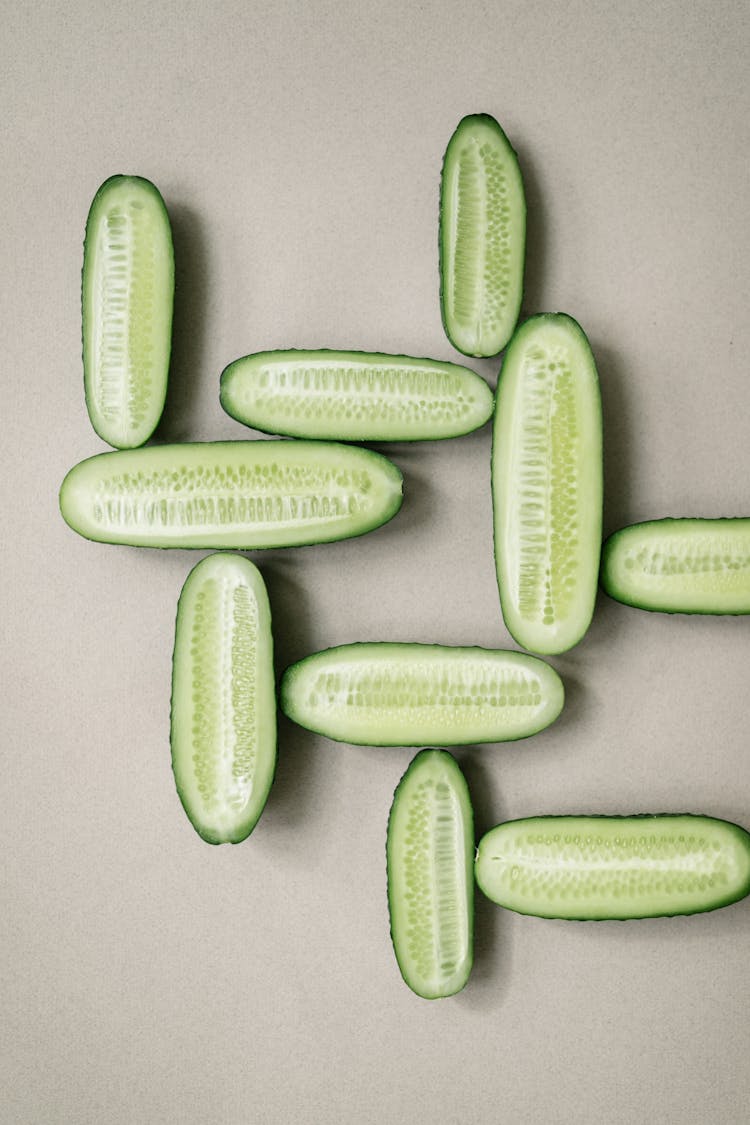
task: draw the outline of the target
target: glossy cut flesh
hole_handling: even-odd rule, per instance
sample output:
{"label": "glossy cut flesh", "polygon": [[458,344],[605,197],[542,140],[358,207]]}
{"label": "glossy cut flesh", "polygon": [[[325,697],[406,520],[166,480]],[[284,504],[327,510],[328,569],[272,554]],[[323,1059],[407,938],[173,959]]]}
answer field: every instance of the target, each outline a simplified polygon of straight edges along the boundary
{"label": "glossy cut flesh", "polygon": [[402,643],[367,642],[341,646],[313,654],[287,669],[281,684],[281,710],[302,726],[336,740],[365,745],[422,746],[432,744],[451,745],[512,740],[526,737],[550,726],[562,709],[565,691],[558,675],[548,664],[526,654],[508,651]]}
{"label": "glossy cut flesh", "polygon": [[449,143],[443,163],[440,205],[440,258],[442,319],[447,336],[458,350],[470,356],[492,356],[498,354],[510,339],[519,315],[522,297],[526,231],[526,209],[523,183],[516,155],[499,124],[490,115],[480,114],[462,118]]}
{"label": "glossy cut flesh", "polygon": [[174,649],[171,711],[171,755],[176,787],[187,816],[200,836],[209,843],[238,843],[249,835],[262,813],[274,775],[276,759],[276,708],[271,615],[265,585],[256,567],[244,557],[218,553],[201,561],[191,572],[184,585],[178,605]]}
{"label": "glossy cut flesh", "polygon": [[473,813],[467,784],[455,759],[445,750],[423,750],[415,757],[396,789],[389,819],[387,837],[387,875],[389,911],[394,952],[404,981],[417,995],[430,1000],[460,992],[468,980],[473,960],[473,869],[474,847]]}
{"label": "glossy cut flesh", "polygon": [[139,177],[116,175],[103,183],[92,202],[86,228],[82,282],[82,331],[85,399],[90,420],[99,437],[117,448],[135,448],[146,442],[158,424],[165,402],[171,346],[174,284],[174,260],[170,221],[162,198],[153,183]]}
{"label": "glossy cut flesh", "polygon": [[398,469],[382,455],[355,447],[319,442],[257,440],[244,442],[188,443],[101,454],[77,465],[67,474],[60,491],[61,515],[76,532],[91,540],[140,546],[198,548],[203,547],[248,549],[291,546],[342,539],[367,532],[390,519],[401,506],[402,477]]}
{"label": "glossy cut flesh", "polygon": [[578,920],[624,919],[705,912],[735,902],[750,892],[750,837],[744,829],[725,821],[697,815],[622,816],[547,816],[507,822],[489,831],[480,842],[475,865],[476,879],[484,894],[495,902],[519,913]]}
{"label": "glossy cut flesh", "polygon": [[516,332],[507,351],[499,379],[493,432],[492,479],[496,570],[503,617],[512,636],[522,646],[537,653],[554,654],[568,650],[584,636],[592,619],[597,591],[601,550],[603,477],[601,401],[596,367],[586,336],[574,320],[563,314],[545,314],[528,319]]}
{"label": "glossy cut flesh", "polygon": [[349,440],[422,440],[455,437],[472,431],[486,422],[493,410],[493,395],[487,383],[474,372],[462,366],[431,360],[361,352],[311,351],[290,350],[258,353],[239,359],[227,367],[221,377],[221,403],[232,417],[261,431],[298,437]]}
{"label": "glossy cut flesh", "polygon": [[675,613],[725,614],[750,614],[750,518],[723,518],[711,519],[685,518],[655,520],[629,526],[613,534],[604,544],[601,575],[602,586],[611,597],[642,609]]}

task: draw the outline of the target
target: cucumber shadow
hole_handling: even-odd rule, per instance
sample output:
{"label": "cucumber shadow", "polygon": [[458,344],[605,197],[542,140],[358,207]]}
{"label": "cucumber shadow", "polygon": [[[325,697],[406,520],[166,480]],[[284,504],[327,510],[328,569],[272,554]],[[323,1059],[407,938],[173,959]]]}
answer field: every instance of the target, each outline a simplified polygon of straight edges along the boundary
{"label": "cucumber shadow", "polygon": [[592,348],[595,357],[601,390],[604,457],[604,493],[603,532],[604,538],[635,519],[631,471],[635,446],[631,407],[627,394],[627,373],[619,355],[605,344],[593,339]]}
{"label": "cucumber shadow", "polygon": [[533,154],[523,146],[514,143],[522,172],[527,210],[526,235],[526,246],[522,305],[519,322],[534,314],[545,310],[546,298],[545,279],[547,275],[548,237],[548,223],[546,202],[550,189],[548,185],[543,185]]}

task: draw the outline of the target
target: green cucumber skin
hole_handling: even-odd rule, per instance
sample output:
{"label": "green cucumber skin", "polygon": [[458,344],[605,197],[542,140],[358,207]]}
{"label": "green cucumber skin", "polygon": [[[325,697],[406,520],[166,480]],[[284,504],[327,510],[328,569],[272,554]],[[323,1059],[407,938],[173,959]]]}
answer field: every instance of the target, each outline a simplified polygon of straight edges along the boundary
{"label": "green cucumber skin", "polygon": [[[98,437],[119,449],[137,448],[151,437],[161,418],[166,398],[171,350],[174,288],[174,253],[169,215],[162,196],[154,184],[143,177],[117,174],[104,181],[96,192],[87,216],[81,284],[82,324],[82,347],[85,402],[91,423]],[[153,249],[159,257],[158,270],[160,274],[154,303],[158,302],[151,320],[160,322],[157,350],[161,350],[161,362],[151,373],[151,394],[143,418],[130,430],[124,431],[125,421],[121,418],[114,421],[105,417],[97,404],[94,384],[98,382],[99,370],[96,352],[97,332],[95,304],[97,300],[95,286],[103,282],[106,263],[99,260],[97,244],[101,224],[114,197],[124,193],[140,196],[143,206],[151,207],[160,222]],[[123,331],[127,331],[129,324],[126,320]]]}
{"label": "green cucumber skin", "polygon": [[[304,728],[338,742],[376,747],[425,746],[439,742],[446,746],[522,740],[540,732],[552,724],[559,715],[564,705],[564,686],[555,669],[537,657],[513,651],[402,642],[355,642],[314,653],[290,666],[283,675],[280,688],[280,708],[287,717]],[[325,716],[311,714],[303,694],[309,690],[309,679],[315,674],[328,673],[343,658],[347,663],[375,658],[381,672],[388,672],[395,662],[402,661],[413,667],[416,661],[452,660],[458,665],[486,659],[511,662],[511,667],[538,675],[546,694],[544,714],[519,732],[508,733],[507,728],[485,726],[480,730],[468,723],[450,730],[437,707],[432,717],[417,724],[396,724],[398,733],[385,734],[382,715],[374,714],[370,719],[348,727],[334,716],[334,721],[325,722]]]}
{"label": "green cucumber skin", "polygon": [[[64,521],[78,534],[95,542],[159,548],[205,549],[260,549],[310,545],[360,536],[384,524],[396,514],[402,503],[402,475],[393,463],[377,452],[329,442],[259,441],[185,443],[103,453],[79,463],[65,477],[60,490],[60,508]],[[313,525],[292,534],[275,533],[269,537],[262,537],[249,521],[236,523],[232,529],[202,532],[198,528],[186,534],[159,535],[158,530],[110,534],[96,526],[95,507],[96,488],[117,474],[130,476],[147,472],[178,472],[187,460],[193,470],[212,465],[223,471],[236,473],[244,467],[263,466],[274,458],[281,459],[283,464],[301,467],[321,465],[331,470],[370,474],[369,492],[373,492],[373,480],[382,493],[379,499],[354,525],[350,516],[342,518],[334,525]],[[142,493],[136,498],[145,503],[149,497]],[[202,499],[211,500],[210,494],[204,493]]]}
{"label": "green cucumber skin", "polygon": [[[389,814],[386,849],[387,886],[391,939],[399,970],[405,983],[419,997],[432,1000],[456,994],[467,984],[473,963],[474,917],[474,832],[473,811],[467,783],[457,762],[447,751],[439,749],[424,749],[415,756],[397,786]],[[410,965],[408,945],[410,920],[408,916],[409,902],[408,874],[399,848],[402,812],[408,816],[408,805],[412,797],[412,787],[419,784],[422,778],[430,779],[437,774],[441,783],[449,787],[456,805],[460,811],[455,863],[462,866],[464,875],[464,894],[459,925],[465,932],[465,941],[453,971],[441,981],[428,980]]]}
{"label": "green cucumber skin", "polygon": [[746,589],[732,596],[711,596],[709,591],[702,592],[691,605],[687,595],[679,590],[659,596],[644,587],[640,590],[625,588],[620,571],[622,567],[621,555],[625,554],[632,544],[647,546],[650,540],[660,536],[680,538],[687,545],[691,536],[706,536],[719,538],[723,534],[737,534],[747,538],[747,553],[750,558],[750,517],[697,518],[667,518],[632,524],[617,531],[604,540],[600,580],[602,588],[610,597],[622,603],[645,611],[673,614],[742,616],[750,614],[750,567],[747,571]]}
{"label": "green cucumber skin", "polygon": [[[223,409],[236,420],[261,432],[291,437],[346,441],[412,441],[445,440],[471,433],[489,420],[494,407],[494,396],[486,381],[470,369],[451,363],[421,358],[360,351],[312,350],[289,349],[254,353],[236,360],[223,370],[220,382],[220,399]],[[291,365],[320,364],[380,367],[396,372],[400,369],[421,369],[427,374],[445,374],[461,380],[466,394],[474,396],[478,404],[467,419],[447,425],[414,424],[405,415],[400,421],[388,422],[365,416],[363,422],[340,425],[324,421],[316,425],[301,419],[296,421],[277,415],[267,408],[241,401],[264,365],[275,363]]]}
{"label": "green cucumber skin", "polygon": [[[476,357],[487,357],[499,354],[511,338],[520,314],[523,296],[523,281],[526,239],[526,207],[522,176],[516,152],[498,121],[489,114],[480,113],[464,116],[456,127],[446,149],[442,165],[439,217],[439,260],[441,317],[445,334],[455,348],[463,354]],[[515,190],[519,193],[519,212],[513,216],[513,226],[517,266],[503,326],[490,344],[477,349],[470,346],[462,336],[462,329],[452,321],[448,306],[449,302],[447,277],[448,264],[452,257],[448,213],[453,202],[446,200],[447,190],[446,185],[453,161],[464,136],[475,127],[492,130],[508,162],[508,168],[515,181]]]}
{"label": "green cucumber skin", "polygon": [[[600,567],[603,509],[603,431],[601,397],[596,365],[587,336],[577,321],[567,313],[540,313],[527,319],[516,330],[505,354],[499,378],[493,427],[491,484],[493,508],[493,536],[496,572],[502,612],[506,626],[518,645],[541,655],[557,655],[568,651],[582,640],[589,628],[594,614]],[[518,373],[512,366],[537,337],[549,332],[569,336],[570,348],[578,351],[581,362],[576,390],[580,402],[582,430],[575,493],[579,497],[575,514],[578,541],[585,539],[589,549],[582,551],[574,586],[577,609],[566,621],[549,623],[525,619],[521,610],[518,584],[510,580],[507,557],[520,539],[520,512],[513,524],[505,514],[512,509],[520,488],[510,482],[505,458],[517,443],[509,441],[508,435],[519,415],[517,399],[522,390],[520,374],[509,390],[509,380]],[[585,500],[581,496],[585,484]]]}
{"label": "green cucumber skin", "polygon": [[[243,842],[254,829],[265,807],[275,774],[277,750],[276,705],[271,612],[266,587],[258,570],[248,559],[236,554],[223,553],[208,556],[193,567],[184,584],[178,602],[173,653],[170,722],[170,741],[173,773],[178,797],[193,828],[204,841],[213,845]],[[257,734],[255,747],[256,768],[251,782],[233,782],[243,802],[242,811],[212,815],[206,811],[198,794],[193,764],[195,715],[192,706],[194,692],[204,696],[204,709],[215,696],[215,682],[200,683],[200,663],[196,664],[195,638],[190,633],[195,621],[195,602],[206,582],[212,580],[243,586],[254,603],[256,620],[255,658],[252,670],[252,711]],[[251,641],[246,634],[240,639],[246,653]],[[219,792],[219,801],[227,802],[232,794]],[[200,653],[204,660],[216,655],[215,651],[207,653]],[[227,746],[224,753],[231,754],[234,747]],[[220,622],[213,621],[214,628],[220,628]],[[216,675],[215,661],[211,672]]]}
{"label": "green cucumber skin", "polygon": [[[728,821],[703,815],[666,813],[619,816],[603,815],[571,815],[530,817],[506,822],[488,831],[479,842],[475,863],[475,875],[478,886],[490,900],[516,913],[537,917],[571,921],[620,921],[662,917],[688,916],[718,909],[738,901],[750,893],[750,834],[740,826]],[[631,829],[642,837],[646,833],[669,842],[681,828],[685,832],[704,829],[723,839],[723,844],[714,845],[715,850],[728,856],[730,851],[734,853],[734,866],[741,869],[735,876],[734,885],[724,894],[694,894],[693,898],[677,903],[668,901],[667,897],[646,903],[647,895],[620,896],[616,910],[607,907],[603,897],[597,902],[574,905],[565,910],[554,904],[548,891],[546,901],[513,903],[509,894],[503,895],[492,883],[492,865],[500,850],[498,841],[504,835],[529,828],[554,834],[623,832]],[[512,841],[506,850],[509,858],[505,862],[520,871],[523,863],[512,850]],[[534,866],[538,872],[541,865],[537,861]],[[641,874],[649,874],[644,866]]]}

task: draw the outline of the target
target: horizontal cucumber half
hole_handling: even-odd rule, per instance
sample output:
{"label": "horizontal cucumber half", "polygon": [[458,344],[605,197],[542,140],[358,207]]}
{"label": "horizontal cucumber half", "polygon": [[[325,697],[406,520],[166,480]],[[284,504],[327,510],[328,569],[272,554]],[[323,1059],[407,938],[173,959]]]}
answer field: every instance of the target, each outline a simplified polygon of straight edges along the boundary
{"label": "horizontal cucumber half", "polygon": [[257,440],[242,442],[188,443],[101,454],[76,465],[64,479],[59,497],[63,518],[77,533],[95,541],[157,547],[230,547],[247,549],[294,546],[357,536],[384,523],[398,511],[402,498],[402,478],[398,469],[382,455],[355,447],[318,442]]}
{"label": "horizontal cucumber half", "polygon": [[459,351],[472,356],[494,356],[505,347],[516,325],[521,307],[526,233],[526,206],[522,179],[517,157],[499,124],[490,115],[480,114],[463,117],[448,144],[443,163],[440,200],[440,259],[442,319],[447,336]]}
{"label": "horizontal cucumber half", "polygon": [[82,281],[82,330],[85,398],[91,423],[101,439],[118,448],[141,446],[151,436],[161,416],[165,400],[171,345],[174,284],[174,259],[170,223],[163,199],[154,185],[141,177],[117,175],[102,183],[92,203],[86,227]]}
{"label": "horizontal cucumber half", "polygon": [[723,518],[711,519],[685,518],[656,520],[632,525],[613,534],[604,544],[601,575],[602,586],[610,596],[622,602],[647,610],[677,613],[722,614],[750,614],[750,518]]}
{"label": "horizontal cucumber half", "polygon": [[493,393],[482,378],[466,367],[432,360],[359,352],[292,350],[256,353],[237,360],[225,369],[221,378],[221,404],[236,419],[261,431],[298,437],[367,441],[425,440],[460,436],[486,423],[493,410]]}
{"label": "horizontal cucumber half", "polygon": [[447,751],[427,749],[416,755],[396,789],[389,819],[387,837],[387,879],[391,934],[396,958],[405,983],[418,995],[429,1000],[460,992],[468,980],[473,960],[473,874],[474,844],[473,813],[468,788],[457,762]]}
{"label": "horizontal cucumber half", "polygon": [[592,618],[597,591],[601,548],[603,475],[601,402],[596,367],[586,336],[575,320],[564,314],[544,314],[530,318],[516,331],[505,356],[499,380],[493,432],[492,469],[495,557],[502,611],[507,628],[520,646],[546,655],[566,651],[583,638]]}
{"label": "horizontal cucumber half", "polygon": [[583,920],[622,919],[687,914],[708,911],[732,903],[750,893],[750,837],[744,829],[725,821],[697,815],[621,816],[545,816],[507,822],[492,829],[480,840],[475,867],[477,883],[489,899],[516,912],[546,917]]}
{"label": "horizontal cucumber half", "polygon": [[563,684],[553,668],[536,658],[518,652],[404,643],[371,642],[346,645],[316,653],[291,666],[284,675],[281,687],[281,708],[296,723],[336,740],[365,745],[423,746],[438,742],[447,745],[513,740],[529,736],[549,726],[561,712],[564,699]]}
{"label": "horizontal cucumber half", "polygon": [[265,586],[256,566],[241,556],[218,553],[203,560],[190,572],[179,598],[174,645],[171,714],[171,741],[172,763],[177,790],[188,817],[201,837],[209,843],[238,843],[249,835],[262,813],[273,778],[276,760],[276,708],[271,615]]}

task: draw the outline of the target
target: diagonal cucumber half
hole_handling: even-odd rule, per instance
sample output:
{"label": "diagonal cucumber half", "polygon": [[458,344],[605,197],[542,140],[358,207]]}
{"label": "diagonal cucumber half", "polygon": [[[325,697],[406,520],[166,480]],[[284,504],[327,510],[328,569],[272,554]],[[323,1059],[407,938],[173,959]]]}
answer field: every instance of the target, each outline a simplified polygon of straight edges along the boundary
{"label": "diagonal cucumber half", "polygon": [[466,781],[455,759],[444,749],[425,749],[415,756],[396,789],[389,819],[387,835],[387,883],[392,942],[403,980],[418,995],[429,1000],[449,996],[461,990],[468,980],[473,960],[474,837],[472,805]]}
{"label": "diagonal cucumber half", "polygon": [[493,432],[492,469],[495,557],[502,611],[506,626],[518,644],[536,653],[555,654],[568,650],[584,637],[592,618],[597,593],[601,544],[603,478],[601,400],[595,363],[585,333],[571,317],[561,313],[533,316],[516,331],[505,356],[499,380]]}
{"label": "diagonal cucumber half", "polygon": [[178,603],[174,645],[171,714],[171,754],[176,787],[186,813],[199,835],[209,843],[238,843],[249,835],[262,813],[274,775],[276,760],[276,705],[270,606],[261,574],[249,560],[233,554],[215,554],[201,561],[188,575]]}
{"label": "diagonal cucumber half", "polygon": [[743,828],[726,821],[705,816],[671,814],[630,816],[544,816],[507,822],[490,830],[480,841],[475,866],[477,883],[489,899],[516,912],[544,917],[578,920],[624,919],[689,914],[712,910],[734,902],[750,893],[750,836]]}
{"label": "diagonal cucumber half", "polygon": [[613,534],[604,544],[602,559],[601,582],[605,591],[616,600],[645,610],[678,613],[743,615],[750,613],[750,518],[668,518],[631,525]]}
{"label": "diagonal cucumber half", "polygon": [[101,454],[76,465],[64,479],[59,497],[62,516],[77,533],[96,541],[140,546],[198,548],[202,547],[250,549],[293,546],[337,540],[360,535],[386,522],[398,511],[402,500],[402,477],[398,469],[381,454],[355,447],[321,442],[255,440],[243,442],[185,443]]}
{"label": "diagonal cucumber half", "polygon": [[512,740],[527,737],[549,726],[558,717],[564,702],[564,688],[558,675],[547,663],[526,654],[510,651],[404,643],[362,642],[333,648],[311,655],[288,668],[282,680],[280,702],[285,714],[300,725],[335,740],[363,745],[396,746],[454,745]]}
{"label": "diagonal cucumber half", "polygon": [[315,351],[287,350],[255,353],[234,361],[222,372],[220,397],[223,408],[234,418],[261,431],[297,437],[365,441],[431,440],[461,436],[483,425],[491,415],[494,403],[492,391],[482,377],[462,366],[433,360],[364,352],[321,350]]}
{"label": "diagonal cucumber half", "polygon": [[164,202],[155,185],[138,176],[115,175],[103,183],[93,199],[86,226],[82,280],[82,334],[85,396],[90,420],[99,437],[117,448],[139,447],[151,436],[162,414],[166,393],[171,344],[174,287],[174,258],[170,223]]}

